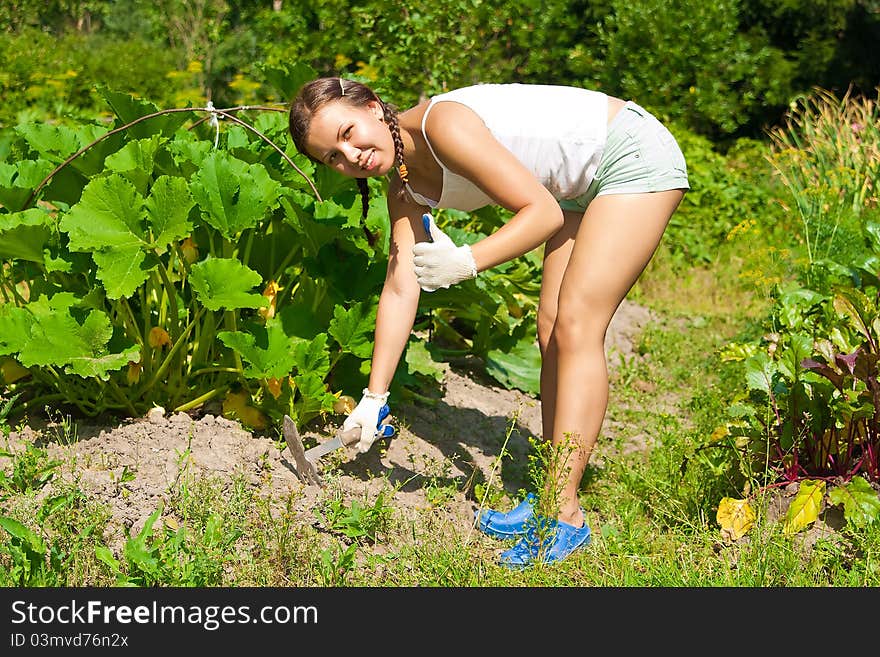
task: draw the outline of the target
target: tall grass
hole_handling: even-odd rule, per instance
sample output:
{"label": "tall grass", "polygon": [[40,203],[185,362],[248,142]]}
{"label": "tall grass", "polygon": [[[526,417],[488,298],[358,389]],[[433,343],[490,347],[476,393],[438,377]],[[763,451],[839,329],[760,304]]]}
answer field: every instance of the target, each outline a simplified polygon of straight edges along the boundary
{"label": "tall grass", "polygon": [[769,131],[772,147],[770,163],[793,196],[800,217],[808,260],[811,265],[846,247],[846,232],[840,230],[849,220],[857,220],[865,208],[877,206],[878,200],[877,178],[880,167],[880,110],[876,101],[866,97],[853,97],[849,91],[840,99],[828,90],[816,89],[812,94],[795,101],[783,124]]}

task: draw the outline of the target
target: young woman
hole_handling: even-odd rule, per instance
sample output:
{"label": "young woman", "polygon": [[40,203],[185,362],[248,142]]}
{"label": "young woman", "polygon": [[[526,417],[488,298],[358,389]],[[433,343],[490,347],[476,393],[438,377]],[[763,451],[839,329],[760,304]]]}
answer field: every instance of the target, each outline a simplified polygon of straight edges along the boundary
{"label": "young woman", "polygon": [[[300,153],[357,180],[366,205],[366,177],[391,175],[387,200],[392,229],[387,275],[379,301],[372,366],[367,389],[343,427],[361,426],[360,452],[367,451],[375,439],[378,414],[411,331],[421,291],[444,289],[543,245],[544,259],[537,325],[541,356],[541,406],[544,438],[566,454],[565,466],[548,473],[546,494],[556,502],[556,517],[542,518],[531,494],[509,513],[486,511],[479,518],[480,529],[493,536],[520,539],[501,556],[501,564],[513,567],[556,561],[589,543],[590,530],[578,498],[578,487],[599,433],[607,407],[608,383],[604,337],[612,316],[653,255],[668,222],[689,187],[684,158],[672,134],[641,106],[592,90],[551,85],[481,84],[443,93],[399,113],[363,84],[338,77],[317,79],[304,86],[291,104],[290,131]],[[513,217],[495,233],[471,245],[456,246],[430,219],[428,240],[422,218],[432,207],[471,211],[492,203],[512,211]]]}

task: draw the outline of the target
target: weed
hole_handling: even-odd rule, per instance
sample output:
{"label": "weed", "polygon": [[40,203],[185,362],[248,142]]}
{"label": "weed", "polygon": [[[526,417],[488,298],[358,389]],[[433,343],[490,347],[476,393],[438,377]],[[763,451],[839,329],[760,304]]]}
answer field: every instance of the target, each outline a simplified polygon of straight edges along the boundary
{"label": "weed", "polygon": [[350,505],[346,505],[340,498],[329,499],[324,506],[323,512],[316,509],[314,514],[327,525],[330,531],[338,532],[351,539],[364,539],[373,544],[380,533],[386,529],[393,509],[385,505],[384,492],[380,492],[372,506],[363,505],[357,500],[352,500]]}
{"label": "weed", "polygon": [[532,487],[537,491],[534,513],[531,520],[535,540],[539,546],[538,557],[539,562],[543,560],[543,551],[551,546],[555,533],[555,523],[560,511],[560,496],[570,474],[572,458],[579,448],[573,434],[566,433],[563,440],[556,445],[548,441],[530,440],[531,450],[529,457],[529,475]]}
{"label": "weed", "polygon": [[[73,573],[73,567],[81,556],[85,545],[96,539],[96,526],[102,520],[96,517],[90,518],[81,512],[86,496],[77,489],[71,489],[63,493],[49,497],[42,502],[34,517],[38,530],[34,530],[12,517],[0,516],[0,525],[9,539],[0,543],[0,586],[66,586]],[[49,532],[55,534],[50,541]]]}
{"label": "weed", "polygon": [[321,552],[318,564],[318,570],[323,586],[343,586],[347,576],[354,566],[356,551],[356,544],[352,544],[344,548],[337,542],[332,547],[326,548]]}
{"label": "weed", "polygon": [[503,487],[496,483],[496,473],[500,470],[503,459],[511,457],[507,447],[511,437],[516,428],[520,410],[519,407],[512,415],[509,421],[503,442],[500,448],[498,456],[494,459],[487,482],[483,484],[476,484],[474,488],[475,494],[479,502],[477,514],[465,543],[469,542],[473,530],[476,526],[479,513],[498,504],[504,495]]}
{"label": "weed", "polygon": [[0,556],[8,558],[8,565],[0,569],[0,583],[4,586],[55,586],[64,583],[64,555],[55,547],[47,544],[41,536],[20,522],[12,518],[0,516],[0,526],[9,536],[9,541],[0,544]]}
{"label": "weed", "polygon": [[424,487],[424,490],[428,504],[433,507],[443,507],[452,501],[458,493],[458,486],[453,482],[446,483],[436,478],[430,478]]}
{"label": "weed", "polygon": [[11,432],[11,428],[8,422],[8,418],[15,403],[22,393],[18,393],[7,399],[0,398],[0,434],[7,438]]}
{"label": "weed", "polygon": [[154,529],[154,525],[162,512],[161,505],[149,517],[137,535],[128,537],[123,551],[126,567],[125,569],[108,548],[104,546],[96,547],[96,555],[111,571],[119,586],[152,586],[160,584],[197,587],[216,586],[222,583],[223,565],[228,558],[229,548],[242,534],[242,530],[227,528],[220,514],[210,514],[200,535],[194,532],[189,535],[184,525],[176,526],[175,522],[164,523],[164,529]]}
{"label": "weed", "polygon": [[78,441],[77,426],[73,420],[71,415],[59,411],[55,413],[52,408],[47,406],[45,408],[49,421],[48,427],[52,429],[54,433],[56,442],[60,445],[68,446]]}
{"label": "weed", "polygon": [[460,491],[452,472],[453,462],[448,459],[430,459],[426,457],[426,462],[424,470],[424,482],[423,487],[428,504],[433,507],[441,507],[448,503]]}
{"label": "weed", "polygon": [[12,474],[8,475],[5,471],[0,470],[0,495],[19,494],[27,494],[42,489],[55,475],[56,469],[61,465],[61,461],[51,459],[45,449],[40,448],[31,443],[27,443],[23,450],[16,452],[0,450],[0,456],[12,458]]}

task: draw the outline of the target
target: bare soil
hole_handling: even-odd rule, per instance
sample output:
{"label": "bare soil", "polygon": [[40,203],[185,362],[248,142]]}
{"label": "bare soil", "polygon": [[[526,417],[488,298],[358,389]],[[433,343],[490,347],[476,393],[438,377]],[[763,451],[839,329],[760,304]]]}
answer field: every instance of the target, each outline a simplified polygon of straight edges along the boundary
{"label": "bare soil", "polygon": [[[34,440],[46,447],[52,457],[62,462],[58,480],[76,482],[78,487],[110,510],[111,518],[105,539],[110,547],[121,548],[129,532],[136,532],[161,503],[167,510],[169,493],[181,478],[218,477],[228,481],[241,476],[262,495],[280,499],[294,492],[299,510],[306,514],[328,489],[355,498],[370,497],[389,482],[395,487],[394,499],[387,502],[403,512],[429,506],[427,483],[454,491],[443,508],[461,518],[462,526],[472,522],[474,503],[468,497],[469,483],[492,480],[512,493],[527,483],[522,457],[528,450],[529,436],[541,436],[540,401],[519,391],[504,389],[465,363],[447,367],[440,400],[434,406],[390,402],[398,432],[393,438],[378,442],[363,456],[350,447],[327,454],[319,463],[325,485],[306,484],[297,476],[292,459],[276,430],[261,435],[244,430],[239,423],[213,414],[165,413],[155,408],[148,416],[109,426],[75,425],[75,435],[64,436],[64,423],[25,427],[9,436],[12,450]],[[639,357],[635,349],[640,331],[650,318],[648,309],[624,300],[611,324],[605,342],[611,371],[624,359]],[[328,439],[344,418],[339,416],[323,427],[300,427],[306,447]],[[636,429],[617,425],[605,427],[614,434],[627,433],[626,450],[641,450],[650,445],[650,439]],[[520,470],[508,472],[498,468],[498,457],[504,444],[513,457],[501,463],[520,463]],[[592,462],[602,464],[602,440]]]}
{"label": "bare soil", "polygon": [[[163,522],[174,526],[169,500],[178,482],[210,478],[228,483],[237,478],[272,500],[295,499],[295,509],[307,524],[313,521],[312,509],[330,494],[349,499],[374,499],[380,490],[393,486],[394,498],[386,501],[406,518],[432,506],[431,493],[447,495],[441,508],[462,530],[473,524],[475,507],[473,483],[488,482],[505,489],[512,497],[529,483],[526,465],[530,436],[542,436],[540,401],[520,391],[504,389],[481,372],[477,364],[466,360],[446,366],[441,398],[434,404],[391,402],[397,435],[377,442],[367,454],[358,454],[354,448],[340,448],[318,462],[324,485],[307,484],[297,475],[293,460],[277,430],[263,433],[248,432],[237,422],[206,411],[167,414],[156,408],[146,417],[128,420],[111,426],[52,421],[22,427],[10,434],[4,448],[18,453],[30,442],[46,448],[51,458],[61,461],[58,475],[40,494],[47,497],[63,482],[73,482],[94,501],[108,509],[111,516],[103,539],[110,548],[120,551],[129,535],[137,532],[156,509],[163,506]],[[612,321],[605,340],[613,391],[615,373],[621,365],[643,357],[636,350],[642,328],[655,317],[643,306],[624,300]],[[656,444],[640,427],[606,417],[590,466],[600,468],[611,449],[620,454],[648,451]],[[839,509],[825,508],[819,520],[798,538],[808,552],[818,539],[834,535],[844,525]],[[299,428],[307,448],[332,437],[345,417],[339,416],[320,426]],[[780,521],[797,491],[797,483],[776,492],[765,511],[770,522]],[[677,399],[660,395],[656,402],[676,413]],[[0,456],[0,469],[7,467],[10,459]],[[738,552],[725,550],[728,559],[736,560]],[[504,448],[512,458],[498,459]],[[737,542],[748,544],[749,535]],[[632,385],[651,385],[637,380]]]}

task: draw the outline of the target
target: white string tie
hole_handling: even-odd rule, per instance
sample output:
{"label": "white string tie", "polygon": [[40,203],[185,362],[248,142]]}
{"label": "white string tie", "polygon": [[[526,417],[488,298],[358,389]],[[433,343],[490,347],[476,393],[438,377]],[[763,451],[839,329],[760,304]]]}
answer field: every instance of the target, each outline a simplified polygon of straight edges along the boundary
{"label": "white string tie", "polygon": [[219,125],[219,116],[211,100],[208,100],[206,106],[207,111],[209,111],[211,115],[208,124],[215,128],[214,148],[218,148],[220,130]]}

